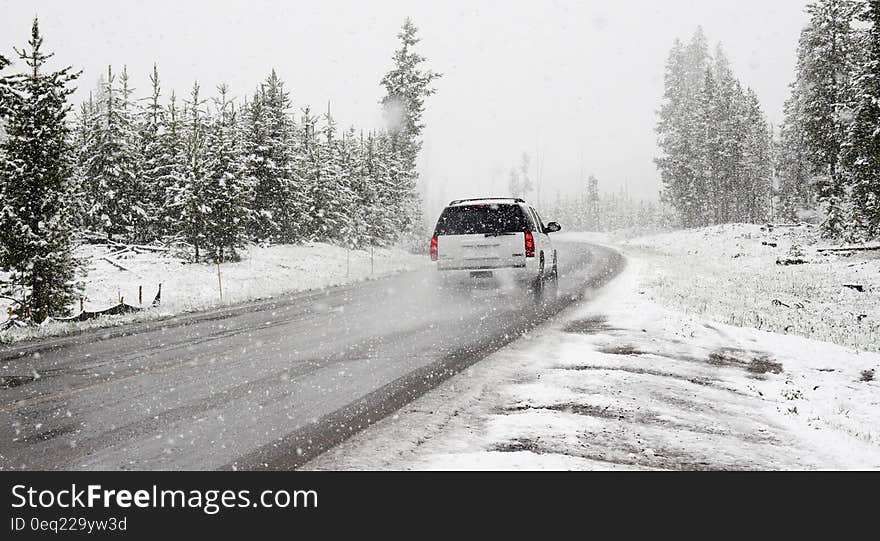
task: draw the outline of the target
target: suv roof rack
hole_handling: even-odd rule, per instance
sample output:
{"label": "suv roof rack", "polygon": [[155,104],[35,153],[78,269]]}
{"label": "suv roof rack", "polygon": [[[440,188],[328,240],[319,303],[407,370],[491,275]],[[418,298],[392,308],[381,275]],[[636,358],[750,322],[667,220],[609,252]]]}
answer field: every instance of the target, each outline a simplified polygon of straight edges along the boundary
{"label": "suv roof rack", "polygon": [[453,205],[465,202],[472,201],[497,200],[505,200],[512,201],[520,203],[525,203],[524,199],[517,197],[481,197],[479,198],[475,198],[457,199],[450,202],[449,205]]}

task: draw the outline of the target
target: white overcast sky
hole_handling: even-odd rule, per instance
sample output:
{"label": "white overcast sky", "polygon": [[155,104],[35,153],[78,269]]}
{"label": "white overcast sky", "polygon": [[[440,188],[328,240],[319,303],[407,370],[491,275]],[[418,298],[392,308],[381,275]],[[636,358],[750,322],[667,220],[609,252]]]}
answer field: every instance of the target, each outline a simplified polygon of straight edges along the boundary
{"label": "white overcast sky", "polygon": [[675,36],[686,40],[700,24],[712,43],[722,41],[740,79],[757,91],[770,121],[778,123],[794,68],[796,40],[805,20],[803,0],[538,1],[276,1],[0,1],[0,51],[7,55],[26,42],[32,17],[38,14],[47,46],[63,62],[84,70],[77,99],[85,97],[109,64],[127,66],[139,93],[148,91],[148,70],[157,61],[164,90],[184,94],[197,78],[205,92],[226,81],[236,96],[248,95],[274,66],[286,82],[296,106],[323,111],[329,99],[338,122],[367,129],[381,126],[379,80],[389,68],[399,26],[410,15],[421,31],[421,49],[430,67],[444,74],[428,103],[422,171],[432,209],[450,198],[491,194],[505,195],[508,172],[525,150],[533,156],[538,148],[543,162],[543,201],[554,199],[557,189],[573,190],[582,172],[596,174],[604,191],[626,187],[632,194],[654,199],[659,189],[654,129],[662,88],[663,65]]}

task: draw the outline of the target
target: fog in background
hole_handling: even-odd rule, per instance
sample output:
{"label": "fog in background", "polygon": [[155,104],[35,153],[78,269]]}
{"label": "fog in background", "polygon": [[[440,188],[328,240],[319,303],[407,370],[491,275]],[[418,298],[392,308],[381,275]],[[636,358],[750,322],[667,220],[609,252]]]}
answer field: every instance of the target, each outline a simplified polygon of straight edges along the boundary
{"label": "fog in background", "polygon": [[428,60],[426,66],[444,74],[428,102],[421,174],[430,222],[443,204],[453,198],[491,194],[506,195],[509,170],[520,163],[522,152],[531,154],[531,177],[541,172],[543,202],[578,189],[582,175],[596,174],[603,192],[625,188],[636,197],[656,199],[660,186],[653,160],[656,154],[654,127],[661,96],[665,59],[676,36],[686,40],[701,24],[712,46],[721,40],[739,78],[756,90],[770,122],[778,125],[794,69],[796,45],[806,0],[584,2],[580,1],[498,1],[272,2],[255,0],[199,2],[135,1],[0,1],[0,51],[8,56],[28,40],[31,18],[38,14],[47,49],[55,52],[57,61],[83,70],[76,101],[86,99],[109,64],[128,67],[137,96],[147,96],[149,71],[156,61],[166,99],[172,88],[183,98],[196,79],[211,96],[216,85],[225,81],[240,102],[274,67],[286,83],[297,110],[307,105],[319,113],[329,105],[341,127],[382,128],[380,79],[390,67],[398,29],[407,15],[420,27],[420,51]]}

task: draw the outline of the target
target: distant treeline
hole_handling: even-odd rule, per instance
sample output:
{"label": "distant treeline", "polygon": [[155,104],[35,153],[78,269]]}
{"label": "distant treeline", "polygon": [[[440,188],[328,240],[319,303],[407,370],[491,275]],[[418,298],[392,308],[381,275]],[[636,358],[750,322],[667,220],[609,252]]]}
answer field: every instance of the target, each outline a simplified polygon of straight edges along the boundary
{"label": "distant treeline", "polygon": [[736,79],[719,47],[714,56],[708,55],[705,36],[699,30],[687,44],[675,41],[666,67],[665,88],[657,129],[661,154],[656,161],[663,181],[663,197],[676,211],[680,224],[686,227],[733,221],[794,220],[818,214],[824,236],[857,241],[880,237],[880,0],[816,0],[806,7],[809,19],[799,38],[795,81],[784,107],[784,122],[774,134],[768,127],[755,94]]}
{"label": "distant treeline", "polygon": [[756,222],[766,220],[771,212],[772,169],[771,132],[754,91],[745,87],[736,77],[720,44],[710,56],[706,36],[699,28],[686,46],[676,39],[666,65],[665,90],[657,127],[658,143],[662,155],[656,159],[663,185],[663,199],[677,211],[682,226],[689,227],[731,222]]}
{"label": "distant treeline", "polygon": [[562,192],[557,192],[555,200],[549,205],[544,204],[543,217],[547,220],[559,221],[565,230],[603,232],[630,229],[649,231],[671,227],[674,222],[674,217],[669,207],[662,202],[634,198],[624,189],[611,193],[600,195],[598,178],[591,174],[579,192],[563,196]]}

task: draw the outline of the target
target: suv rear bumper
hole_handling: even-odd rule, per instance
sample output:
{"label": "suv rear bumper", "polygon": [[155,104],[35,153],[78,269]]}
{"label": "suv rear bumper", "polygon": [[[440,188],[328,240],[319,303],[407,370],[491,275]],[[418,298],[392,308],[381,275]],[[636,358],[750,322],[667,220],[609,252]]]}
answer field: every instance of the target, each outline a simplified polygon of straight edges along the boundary
{"label": "suv rear bumper", "polygon": [[448,285],[460,285],[493,282],[500,286],[529,283],[537,277],[539,263],[530,261],[526,264],[515,267],[493,267],[471,266],[464,268],[437,268],[438,274],[442,283]]}

